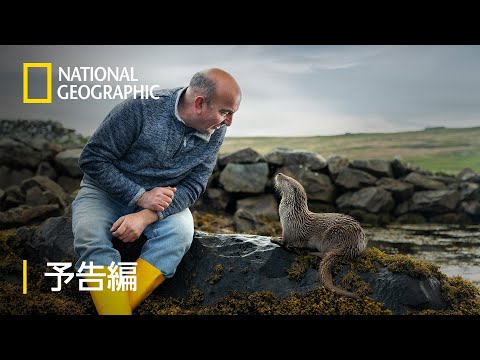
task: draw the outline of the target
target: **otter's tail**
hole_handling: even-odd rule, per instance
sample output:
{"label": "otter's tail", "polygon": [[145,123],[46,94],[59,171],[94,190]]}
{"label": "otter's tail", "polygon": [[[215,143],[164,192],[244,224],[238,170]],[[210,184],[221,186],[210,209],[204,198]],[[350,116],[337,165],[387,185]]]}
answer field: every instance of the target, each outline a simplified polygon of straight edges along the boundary
{"label": "otter's tail", "polygon": [[337,287],[333,284],[332,277],[332,268],[344,257],[341,255],[339,255],[334,252],[328,252],[322,259],[319,266],[319,271],[321,279],[325,287],[330,290],[340,295],[349,297],[357,299],[361,299],[358,295],[341,289]]}

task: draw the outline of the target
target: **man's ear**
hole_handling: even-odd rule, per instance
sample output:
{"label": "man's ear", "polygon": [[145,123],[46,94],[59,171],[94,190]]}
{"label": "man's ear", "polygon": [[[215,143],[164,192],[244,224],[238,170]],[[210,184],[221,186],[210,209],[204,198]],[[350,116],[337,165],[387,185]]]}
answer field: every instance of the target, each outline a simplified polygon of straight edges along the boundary
{"label": "man's ear", "polygon": [[205,100],[203,96],[197,96],[194,101],[195,108],[195,112],[198,114],[200,114],[201,113],[203,109],[203,105],[205,104]]}

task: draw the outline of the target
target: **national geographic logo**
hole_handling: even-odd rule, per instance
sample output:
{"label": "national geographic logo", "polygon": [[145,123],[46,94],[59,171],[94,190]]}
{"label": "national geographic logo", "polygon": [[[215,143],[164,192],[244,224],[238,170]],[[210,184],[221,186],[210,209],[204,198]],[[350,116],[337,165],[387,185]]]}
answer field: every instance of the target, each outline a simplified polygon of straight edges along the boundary
{"label": "national geographic logo", "polygon": [[[130,95],[134,98],[148,99],[149,98],[158,99],[159,97],[155,90],[160,89],[159,85],[138,85],[139,81],[134,72],[134,67],[105,67],[82,66],[78,67],[58,67],[58,85],[56,92],[58,100],[84,100],[91,99],[95,100],[118,99],[127,99]],[[34,104],[52,104],[52,63],[23,63],[23,103]],[[29,98],[29,70],[33,68],[41,68],[46,69],[46,97],[42,98]],[[43,82],[39,85],[38,73],[34,83],[36,90],[40,89],[44,89]],[[114,83],[112,85],[104,83]]]}
{"label": "national geographic logo", "polygon": [[[38,104],[48,104],[52,103],[52,63],[23,63],[23,103]],[[29,98],[29,68],[46,68],[46,98]]]}

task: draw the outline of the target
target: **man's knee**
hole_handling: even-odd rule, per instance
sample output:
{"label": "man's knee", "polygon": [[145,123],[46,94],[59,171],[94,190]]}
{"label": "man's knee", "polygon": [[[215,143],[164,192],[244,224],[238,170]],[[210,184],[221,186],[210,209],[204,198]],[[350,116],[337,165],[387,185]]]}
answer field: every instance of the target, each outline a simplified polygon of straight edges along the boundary
{"label": "man's knee", "polygon": [[103,230],[101,225],[90,218],[72,218],[72,230],[74,237],[74,241],[76,242],[79,240],[89,239],[95,237],[96,234]]}
{"label": "man's knee", "polygon": [[153,232],[149,234],[152,236],[143,248],[141,257],[145,260],[149,262],[160,270],[167,279],[173,276],[179,263],[190,248],[193,241],[194,229],[193,218],[188,208],[180,213],[172,215],[152,225]]}
{"label": "man's knee", "polygon": [[172,224],[177,236],[184,241],[191,243],[194,233],[194,225],[193,216],[188,208],[181,212],[171,216]]}

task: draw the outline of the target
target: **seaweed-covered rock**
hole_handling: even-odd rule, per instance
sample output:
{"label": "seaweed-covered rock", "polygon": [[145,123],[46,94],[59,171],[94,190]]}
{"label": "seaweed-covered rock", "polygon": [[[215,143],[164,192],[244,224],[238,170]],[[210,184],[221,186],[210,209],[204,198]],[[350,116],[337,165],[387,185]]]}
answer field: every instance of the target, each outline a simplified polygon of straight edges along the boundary
{"label": "seaweed-covered rock", "polygon": [[[292,277],[292,267],[296,265],[297,255],[271,243],[270,237],[238,234],[226,235],[196,232],[195,239],[191,248],[177,270],[176,275],[156,290],[158,294],[164,296],[187,297],[189,289],[193,287],[202,291],[205,297],[204,304],[211,305],[233,291],[270,291],[278,297],[287,297],[293,292],[303,293],[319,286],[317,267],[306,267],[301,276]],[[394,272],[387,268],[381,267],[372,272],[357,272],[361,279],[370,285],[372,299],[382,303],[395,314],[403,314],[409,312],[429,309],[436,310],[448,309],[448,306],[442,298],[440,290],[440,280],[432,276],[423,276],[415,277],[403,272]],[[342,279],[350,267],[345,264],[334,278],[334,284],[341,286]],[[223,270],[219,275],[217,269],[221,266]],[[212,283],[211,279],[216,275],[217,280]]]}
{"label": "seaweed-covered rock", "polygon": [[[187,299],[191,297],[192,291],[202,295],[201,306],[215,306],[224,299],[236,293],[255,293],[268,292],[280,299],[288,299],[295,294],[306,294],[321,287],[318,275],[318,258],[298,252],[288,251],[272,243],[270,237],[264,236],[236,234],[216,234],[197,231],[190,249],[178,267],[175,276],[167,280],[154,291],[153,299]],[[447,302],[444,292],[447,277],[439,271],[435,265],[415,260],[403,255],[387,255],[376,248],[368,249],[355,261],[339,265],[334,270],[334,283],[338,286],[357,293],[364,299],[369,299],[383,304],[384,308],[395,314],[426,311],[459,311],[452,308],[452,301]],[[37,228],[33,234],[16,234],[24,240],[10,239],[9,243],[17,248],[22,245],[29,248],[27,259],[41,261],[59,261],[66,256],[73,256],[73,237],[69,218],[60,217],[47,220]],[[142,237],[134,243],[124,243],[114,238],[114,245],[121,252],[123,261],[135,261],[146,238]],[[339,296],[331,294],[335,299]]]}

